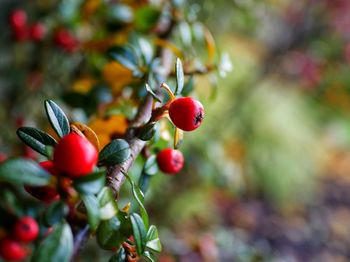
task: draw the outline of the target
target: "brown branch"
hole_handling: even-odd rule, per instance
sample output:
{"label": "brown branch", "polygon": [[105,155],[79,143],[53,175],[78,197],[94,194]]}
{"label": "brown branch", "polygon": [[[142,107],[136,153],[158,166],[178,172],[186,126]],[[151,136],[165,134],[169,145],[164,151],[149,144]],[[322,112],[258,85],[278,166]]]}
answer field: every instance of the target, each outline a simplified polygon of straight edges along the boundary
{"label": "brown branch", "polygon": [[151,117],[152,111],[152,105],[153,99],[151,95],[147,95],[145,99],[141,105],[137,114],[135,118],[131,123],[126,135],[126,139],[130,145],[131,155],[128,160],[121,164],[113,166],[108,167],[107,172],[107,185],[112,189],[116,197],[125,179],[124,173],[125,175],[133,164],[137,156],[139,155],[146,143],[146,142],[139,139],[135,136],[135,130],[142,125],[148,122]]}

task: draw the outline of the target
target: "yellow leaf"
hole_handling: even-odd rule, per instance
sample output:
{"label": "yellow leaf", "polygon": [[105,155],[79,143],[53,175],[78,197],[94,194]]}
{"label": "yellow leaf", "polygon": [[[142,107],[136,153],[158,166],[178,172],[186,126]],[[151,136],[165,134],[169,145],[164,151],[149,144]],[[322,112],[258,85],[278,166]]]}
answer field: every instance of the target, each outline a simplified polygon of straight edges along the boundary
{"label": "yellow leaf", "polygon": [[133,80],[133,78],[132,71],[118,63],[114,61],[113,61],[106,64],[103,69],[102,72],[104,80],[111,86],[113,91],[120,91],[125,85],[130,84]]}
{"label": "yellow leaf", "polygon": [[73,83],[72,88],[73,91],[84,94],[88,93],[92,88],[95,83],[95,81],[93,78],[86,76],[88,77],[83,77],[79,79],[78,79]]}
{"label": "yellow leaf", "polygon": [[75,122],[71,124],[71,128],[73,131],[76,127],[96,148],[98,150],[100,150],[100,145],[99,140],[96,134],[91,128],[84,124],[79,122]]}

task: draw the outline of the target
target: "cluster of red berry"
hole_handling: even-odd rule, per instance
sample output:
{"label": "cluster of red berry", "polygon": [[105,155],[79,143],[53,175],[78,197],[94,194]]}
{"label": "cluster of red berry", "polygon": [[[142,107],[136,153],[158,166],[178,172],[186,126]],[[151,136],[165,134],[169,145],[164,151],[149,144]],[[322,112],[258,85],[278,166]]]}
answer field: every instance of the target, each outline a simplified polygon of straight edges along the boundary
{"label": "cluster of red berry", "polygon": [[[178,128],[184,131],[192,131],[198,128],[201,124],[204,117],[204,108],[200,102],[190,97],[182,97],[173,100],[169,107],[169,116],[174,125]],[[183,155],[181,151],[169,148],[166,148],[159,152],[157,156],[157,162],[160,169],[163,173],[170,174],[175,174],[179,172],[183,167],[184,163],[184,159]]]}
{"label": "cluster of red berry", "polygon": [[27,245],[37,239],[39,232],[39,228],[38,224],[35,219],[29,216],[25,216],[16,221],[12,228],[10,233],[1,240],[0,245],[0,255],[3,259],[7,260],[16,261],[23,260],[29,254],[30,250]]}
{"label": "cluster of red berry", "polygon": [[[47,29],[43,23],[37,22],[33,23],[32,25],[28,25],[27,13],[21,9],[15,9],[10,15],[10,23],[15,41],[22,42],[27,40],[31,40],[35,42],[39,42],[43,40],[47,33]],[[56,31],[53,37],[55,44],[64,50],[68,52],[75,52],[78,46],[78,42],[75,37],[71,34],[69,30],[64,28]]]}
{"label": "cluster of red berry", "polygon": [[[71,179],[87,175],[92,172],[97,163],[98,157],[98,153],[94,146],[85,138],[75,133],[70,133],[61,139],[54,149],[53,161],[50,160],[39,163],[41,167],[47,171],[54,177],[58,178],[60,183],[52,183],[52,185],[42,186],[25,186],[25,190],[31,195],[47,204],[59,199],[58,186],[62,190],[60,191],[69,192],[69,187],[72,183]],[[53,181],[57,181],[57,179],[53,179]]]}

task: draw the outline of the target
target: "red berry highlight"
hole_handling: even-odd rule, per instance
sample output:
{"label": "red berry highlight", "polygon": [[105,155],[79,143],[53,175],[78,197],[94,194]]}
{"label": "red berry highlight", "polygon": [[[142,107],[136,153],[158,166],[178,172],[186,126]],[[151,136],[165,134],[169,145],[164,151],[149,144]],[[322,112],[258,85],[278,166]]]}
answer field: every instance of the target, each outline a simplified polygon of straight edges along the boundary
{"label": "red berry highlight", "polygon": [[44,25],[40,23],[34,23],[30,28],[30,33],[29,31],[30,37],[31,39],[37,42],[41,41],[44,37],[46,32],[46,29]]}
{"label": "red berry highlight", "polygon": [[55,148],[54,153],[53,161],[56,169],[62,173],[66,173],[69,177],[74,178],[84,176],[92,172],[94,167],[97,163],[98,157],[98,153],[94,146],[85,138],[75,133],[70,133],[59,141]]}
{"label": "red berry highlight", "polygon": [[12,11],[12,13],[10,15],[10,24],[13,30],[14,29],[24,29],[22,28],[26,27],[27,21],[27,15],[25,11],[20,9],[19,9]]}
{"label": "red berry highlight", "polygon": [[183,167],[184,163],[184,159],[183,155],[180,150],[175,150],[170,148],[166,148],[161,151],[157,154],[157,162],[160,170],[164,173],[171,174],[175,174],[179,172]]}
{"label": "red berry highlight", "polygon": [[19,219],[15,224],[13,231],[14,236],[17,240],[28,243],[29,242],[33,241],[38,237],[39,231],[39,227],[35,219],[31,218],[33,217],[26,216]]}
{"label": "red berry highlight", "polygon": [[[60,197],[55,187],[49,186],[24,186],[24,189],[30,194],[34,197],[48,204],[55,200],[58,200]],[[52,175],[57,176],[58,172],[55,168],[54,165],[52,161],[43,161],[45,162],[41,162],[38,164]]]}
{"label": "red berry highlight", "polygon": [[170,105],[169,110],[169,114],[170,118],[175,126],[180,129],[184,131],[190,131],[194,130],[200,126],[203,120],[204,116],[204,109],[202,104],[198,101],[190,97],[181,97],[183,98],[178,98],[173,101]]}
{"label": "red berry highlight", "polygon": [[23,260],[27,255],[27,251],[25,247],[18,242],[9,238],[4,238],[0,243],[0,255],[3,259],[7,260],[16,261]]}

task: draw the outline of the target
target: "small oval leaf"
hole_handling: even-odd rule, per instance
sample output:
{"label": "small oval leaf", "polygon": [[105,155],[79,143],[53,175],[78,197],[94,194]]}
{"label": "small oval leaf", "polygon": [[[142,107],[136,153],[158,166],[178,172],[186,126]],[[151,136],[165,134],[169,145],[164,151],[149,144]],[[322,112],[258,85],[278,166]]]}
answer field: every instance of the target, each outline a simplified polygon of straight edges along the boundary
{"label": "small oval leaf", "polygon": [[28,146],[32,148],[32,149],[45,156],[49,156],[47,151],[47,147],[45,146],[55,146],[57,142],[54,138],[42,131],[38,129],[31,127],[22,127],[17,130],[17,134],[20,139]]}
{"label": "small oval leaf", "polygon": [[151,94],[154,99],[157,99],[155,100],[161,103],[162,102],[161,98],[160,98],[156,95],[152,89],[149,84],[147,84],[146,82],[145,87],[148,93],[149,92]]}
{"label": "small oval leaf", "polygon": [[79,193],[84,194],[96,194],[100,192],[101,190],[105,185],[105,181],[106,181],[105,177],[105,173],[106,172],[103,171],[91,174],[90,174],[86,176],[78,178],[75,179],[73,185],[74,187]]}
{"label": "small oval leaf", "polygon": [[176,82],[175,95],[181,94],[182,90],[184,86],[184,75],[183,66],[181,61],[178,57],[176,60],[175,70],[176,76]]}
{"label": "small oval leaf", "polygon": [[99,154],[99,165],[112,165],[119,164],[127,160],[130,156],[130,147],[128,143],[125,140],[121,139],[116,139],[114,140],[113,140],[103,148]]}
{"label": "small oval leaf", "polygon": [[142,256],[145,250],[147,239],[147,235],[145,226],[140,216],[136,213],[132,213],[130,216],[131,223],[135,242],[137,251],[138,254]]}
{"label": "small oval leaf", "polygon": [[53,232],[47,237],[44,240],[36,249],[32,257],[32,262],[47,262],[49,258],[49,262],[69,262],[73,253],[73,235],[70,226],[66,222],[62,222],[55,226]]}
{"label": "small oval leaf", "polygon": [[69,134],[70,132],[70,128],[68,119],[65,114],[62,110],[57,104],[50,100],[46,100],[45,103],[45,108],[47,116],[51,125],[59,137],[64,137],[64,136]]}
{"label": "small oval leaf", "polygon": [[47,171],[42,168],[35,162],[33,160],[21,158],[17,158],[15,159],[11,159],[4,162],[0,165],[0,181],[4,181],[16,184],[20,184],[40,186],[46,185],[50,183],[51,175]]}
{"label": "small oval leaf", "polygon": [[88,221],[90,228],[92,231],[96,230],[100,220],[99,204],[97,198],[93,195],[89,195],[85,194],[81,196],[82,200],[84,203],[87,210],[88,217]]}

